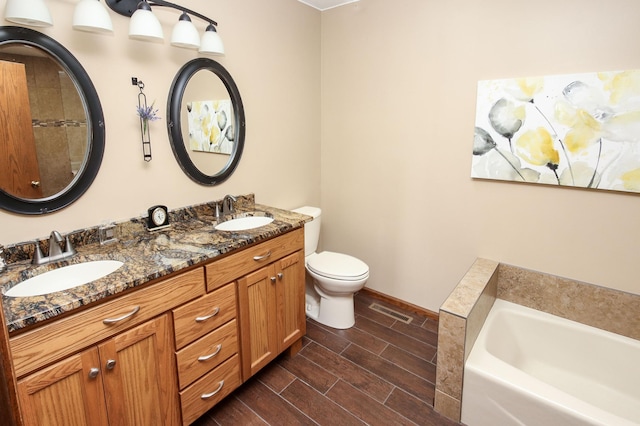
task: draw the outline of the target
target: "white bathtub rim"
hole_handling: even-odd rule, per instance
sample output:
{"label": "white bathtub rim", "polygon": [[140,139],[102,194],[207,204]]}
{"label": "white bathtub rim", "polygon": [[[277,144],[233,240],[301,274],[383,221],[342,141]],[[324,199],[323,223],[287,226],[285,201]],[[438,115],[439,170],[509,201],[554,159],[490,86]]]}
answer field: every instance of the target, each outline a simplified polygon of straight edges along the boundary
{"label": "white bathtub rim", "polygon": [[[489,356],[497,363],[502,365],[509,374],[510,381],[506,381],[500,376],[488,373],[479,369],[474,365],[465,366],[463,395],[462,400],[462,423],[473,425],[473,422],[467,422],[468,418],[465,414],[465,399],[472,397],[468,394],[470,390],[469,384],[473,379],[471,375],[487,378],[491,381],[501,383],[528,399],[533,399],[552,407],[561,412],[580,419],[587,424],[597,426],[639,426],[640,424],[583,401],[540,380],[490,355]],[[501,407],[505,412],[509,412],[509,407],[502,407],[499,402],[488,395],[485,395],[487,399],[491,399],[496,405]]]}
{"label": "white bathtub rim", "polygon": [[[538,311],[497,298],[485,324],[489,327],[483,327],[465,364],[462,407],[463,416],[465,416],[465,399],[475,398],[469,394],[468,381],[473,382],[475,377],[483,377],[487,380],[501,383],[519,393],[551,406],[565,413],[572,413],[588,424],[606,426],[614,424],[621,426],[636,426],[640,424],[633,419],[626,418],[582,400],[564,391],[529,374],[493,355],[487,349],[487,335],[486,328],[490,328],[493,317],[492,313],[501,310],[514,310],[527,315],[538,314],[555,317],[550,314]],[[629,341],[638,342],[630,338],[598,330]],[[490,366],[491,370],[498,374],[491,374],[478,366]],[[508,406],[500,408],[508,412]],[[492,399],[487,395],[485,401]],[[509,376],[509,380],[502,379]],[[473,350],[478,346],[479,350]],[[494,403],[499,404],[495,399]]]}

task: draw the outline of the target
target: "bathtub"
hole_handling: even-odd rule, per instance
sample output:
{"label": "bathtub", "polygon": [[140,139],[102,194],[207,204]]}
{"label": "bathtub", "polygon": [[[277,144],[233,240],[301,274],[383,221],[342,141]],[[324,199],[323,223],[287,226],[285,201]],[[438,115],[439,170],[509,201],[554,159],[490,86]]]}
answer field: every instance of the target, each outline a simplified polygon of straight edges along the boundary
{"label": "bathtub", "polygon": [[615,334],[502,300],[496,299],[465,364],[464,371],[461,420],[468,426],[522,425],[569,426],[573,425],[640,426],[640,341]]}

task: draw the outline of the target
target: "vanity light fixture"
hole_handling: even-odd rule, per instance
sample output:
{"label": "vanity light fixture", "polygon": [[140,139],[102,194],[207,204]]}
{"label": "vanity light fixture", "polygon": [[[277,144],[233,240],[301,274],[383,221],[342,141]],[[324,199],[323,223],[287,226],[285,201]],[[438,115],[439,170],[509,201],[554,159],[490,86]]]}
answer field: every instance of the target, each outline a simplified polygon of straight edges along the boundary
{"label": "vanity light fixture", "polygon": [[113,27],[111,19],[107,10],[99,0],[80,0],[76,6],[74,12],[72,24],[73,28],[81,31],[96,32],[113,33]]}
{"label": "vanity light fixture", "polygon": [[[198,49],[200,53],[216,55],[224,55],[224,45],[216,30],[217,22],[199,13],[180,5],[163,0],[105,0],[108,7],[117,13],[131,18],[129,26],[129,37],[133,39],[163,43],[164,35],[162,27],[159,21],[152,11],[152,7],[165,7],[174,9],[182,12],[177,23],[173,29],[171,37],[171,44],[177,47]],[[53,19],[44,0],[7,0],[5,11],[5,20],[27,26],[42,27],[53,26]],[[80,0],[76,6],[73,17],[73,28],[82,31],[102,33],[113,33],[113,26],[107,10],[100,0]],[[198,36],[198,31],[190,19],[195,16],[206,22],[207,26],[202,36]]]}
{"label": "vanity light fixture", "polygon": [[5,20],[22,25],[38,27],[48,27],[53,25],[53,21],[48,8],[44,0],[7,0],[5,8]]}
{"label": "vanity light fixture", "polygon": [[[131,17],[129,33],[131,38],[149,41],[163,42],[164,38],[161,25],[153,13],[151,7],[166,7],[178,10],[182,12],[177,23],[173,29],[171,37],[171,44],[178,47],[198,49],[200,53],[223,55],[224,51],[223,43],[216,30],[217,22],[199,13],[180,5],[163,0],[106,0],[107,5],[113,10],[121,15]],[[196,28],[190,19],[195,16],[208,23],[202,38],[198,37]]]}

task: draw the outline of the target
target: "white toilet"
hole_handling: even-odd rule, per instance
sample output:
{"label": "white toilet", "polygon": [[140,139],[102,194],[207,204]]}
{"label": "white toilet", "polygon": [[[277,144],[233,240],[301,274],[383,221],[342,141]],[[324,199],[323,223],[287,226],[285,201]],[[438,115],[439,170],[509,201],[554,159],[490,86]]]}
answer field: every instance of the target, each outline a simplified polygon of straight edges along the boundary
{"label": "white toilet", "polygon": [[356,292],[363,288],[369,276],[369,268],[367,264],[357,258],[344,254],[327,251],[316,253],[320,234],[321,216],[321,208],[305,206],[292,211],[310,216],[314,219],[304,225],[305,241],[305,263],[307,272],[306,293],[306,315],[322,324],[338,329],[346,329],[352,327],[355,323],[354,304],[353,297]]}

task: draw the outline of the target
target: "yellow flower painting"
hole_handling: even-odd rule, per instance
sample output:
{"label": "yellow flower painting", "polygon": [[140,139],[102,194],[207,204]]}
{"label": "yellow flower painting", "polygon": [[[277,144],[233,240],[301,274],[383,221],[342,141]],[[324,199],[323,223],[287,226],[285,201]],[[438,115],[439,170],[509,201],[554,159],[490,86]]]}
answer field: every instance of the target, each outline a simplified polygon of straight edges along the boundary
{"label": "yellow flower painting", "polygon": [[234,129],[232,124],[231,107],[231,101],[227,99],[225,100],[193,101],[188,103],[187,109],[189,136],[189,146],[192,151],[198,151],[215,153],[228,155],[233,152],[234,136]]}
{"label": "yellow flower painting", "polygon": [[478,85],[471,177],[475,178],[492,179],[640,193],[640,70],[622,71],[480,81]]}

